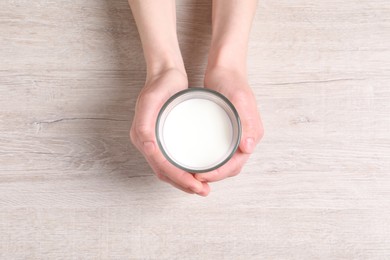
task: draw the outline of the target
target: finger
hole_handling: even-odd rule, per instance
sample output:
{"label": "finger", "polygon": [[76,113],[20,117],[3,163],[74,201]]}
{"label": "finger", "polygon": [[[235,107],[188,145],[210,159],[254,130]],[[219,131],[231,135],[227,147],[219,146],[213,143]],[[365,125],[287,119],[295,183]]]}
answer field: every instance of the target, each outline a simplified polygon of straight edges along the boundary
{"label": "finger", "polygon": [[263,135],[263,127],[261,126],[260,119],[254,118],[252,118],[248,116],[243,116],[242,118],[241,116],[242,128],[242,134],[239,146],[242,152],[249,154],[253,153],[257,144],[258,144],[261,139]]}
{"label": "finger", "polygon": [[229,177],[232,177],[238,174],[242,169],[244,165],[249,158],[249,154],[243,153],[239,151],[235,153],[235,154],[228,162],[219,168],[210,172],[202,173],[198,173],[194,175],[195,178],[200,181],[205,182],[213,182],[222,180]]}
{"label": "finger", "polygon": [[153,146],[156,143],[155,130],[156,119],[159,111],[163,104],[164,100],[160,98],[154,93],[148,93],[137,101],[135,116],[132,129],[136,136],[135,140],[139,143],[139,147],[147,154],[150,152],[153,152]]}
{"label": "finger", "polygon": [[207,189],[209,189],[208,184],[204,184],[200,181],[196,179],[195,179],[194,175],[178,168],[172,165],[169,161],[166,161],[158,166],[160,167],[162,173],[175,183],[181,187],[187,189],[189,189],[193,191],[198,194],[200,194],[207,193]]}
{"label": "finger", "polygon": [[192,190],[188,189],[186,189],[178,185],[171,180],[166,176],[163,174],[158,174],[156,175],[158,179],[167,183],[168,183],[174,187],[183,191],[190,194],[194,194],[194,192]]}
{"label": "finger", "polygon": [[159,149],[155,142],[146,142],[142,143],[137,137],[135,143],[138,148],[143,154],[145,158],[156,174],[160,175],[164,175],[170,179],[175,184],[183,189],[187,190],[191,190],[195,193],[203,194],[207,195],[210,189],[207,184],[203,184],[199,181],[195,179],[193,175],[172,165],[164,156]]}
{"label": "finger", "polygon": [[190,189],[186,188],[183,187],[179,185],[172,181],[169,177],[165,175],[165,173],[159,170],[157,170],[153,165],[152,168],[155,173],[156,173],[156,177],[160,180],[167,183],[171,184],[172,186],[185,192],[190,194],[194,194],[195,192]]}
{"label": "finger", "polygon": [[202,181],[203,189],[199,194],[198,192],[198,195],[206,197],[204,196],[208,196],[208,194],[209,194],[211,190],[209,185],[207,184],[209,183],[203,182]]}
{"label": "finger", "polygon": [[[170,184],[174,187],[183,191],[187,193],[193,194],[196,193],[192,190],[188,188],[185,188],[177,184],[164,174],[159,174],[157,175],[158,179],[159,179]],[[201,191],[195,194],[206,197],[210,192],[210,188],[208,184],[206,183],[202,183],[202,187],[203,186]]]}
{"label": "finger", "polygon": [[163,174],[176,184],[184,189],[189,189],[196,193],[207,193],[206,190],[208,187],[208,183],[205,188],[201,181],[196,180],[192,174],[185,171],[176,167],[170,163],[156,146],[154,146],[149,149],[150,154],[145,154],[146,159],[156,174]]}

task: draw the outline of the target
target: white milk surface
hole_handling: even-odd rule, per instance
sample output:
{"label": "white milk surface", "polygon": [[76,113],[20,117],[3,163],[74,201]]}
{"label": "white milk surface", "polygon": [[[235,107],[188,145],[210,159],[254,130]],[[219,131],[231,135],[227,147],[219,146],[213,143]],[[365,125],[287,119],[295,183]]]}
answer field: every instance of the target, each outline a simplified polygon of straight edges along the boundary
{"label": "white milk surface", "polygon": [[183,101],[171,110],[166,119],[163,129],[163,137],[166,151],[173,160],[179,164],[185,167],[194,169],[211,167],[220,162],[228,156],[233,137],[233,133],[232,124],[225,110],[211,100],[197,98]]}

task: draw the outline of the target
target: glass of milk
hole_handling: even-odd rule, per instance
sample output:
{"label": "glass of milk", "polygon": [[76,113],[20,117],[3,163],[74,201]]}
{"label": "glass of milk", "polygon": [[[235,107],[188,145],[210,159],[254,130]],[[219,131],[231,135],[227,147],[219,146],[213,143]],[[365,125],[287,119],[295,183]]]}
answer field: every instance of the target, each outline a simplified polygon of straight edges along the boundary
{"label": "glass of milk", "polygon": [[192,173],[199,173],[211,171],[218,168],[227,162],[233,155],[237,149],[241,138],[241,125],[239,115],[231,102],[223,95],[215,91],[204,88],[188,88],[172,96],[163,106],[158,115],[155,131],[159,147],[167,160],[177,167]]}

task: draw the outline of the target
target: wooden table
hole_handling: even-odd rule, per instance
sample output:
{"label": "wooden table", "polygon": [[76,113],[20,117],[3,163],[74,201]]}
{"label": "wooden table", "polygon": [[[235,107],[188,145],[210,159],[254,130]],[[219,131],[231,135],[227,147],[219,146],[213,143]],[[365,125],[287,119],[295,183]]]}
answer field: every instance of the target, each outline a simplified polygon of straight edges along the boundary
{"label": "wooden table", "polygon": [[[334,0],[260,1],[252,32],[249,53],[249,79],[257,98],[265,126],[265,137],[240,175],[211,185],[213,192],[206,198],[185,194],[157,180],[143,158],[129,142],[128,132],[134,113],[135,100],[145,78],[145,65],[137,30],[126,0],[50,1],[1,0],[0,5],[0,259],[390,259],[390,2],[386,0]],[[211,6],[208,0],[178,0],[178,32],[191,86],[201,86],[210,38]]]}

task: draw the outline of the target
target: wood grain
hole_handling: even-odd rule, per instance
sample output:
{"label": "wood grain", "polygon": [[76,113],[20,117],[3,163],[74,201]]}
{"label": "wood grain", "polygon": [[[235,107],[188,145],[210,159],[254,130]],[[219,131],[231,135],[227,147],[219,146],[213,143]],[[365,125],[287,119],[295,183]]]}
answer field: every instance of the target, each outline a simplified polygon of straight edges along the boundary
{"label": "wood grain", "polygon": [[[264,139],[240,175],[211,185],[213,191],[207,199],[184,194],[158,181],[142,157],[129,143],[128,132],[134,112],[135,100],[145,78],[144,60],[137,30],[126,0],[50,1],[3,0],[0,4],[0,259],[390,259],[390,2],[383,0],[260,1],[252,31],[248,58],[249,76],[263,119],[266,133]],[[211,31],[211,1],[201,0],[177,1],[179,39],[192,87],[202,84]]]}

